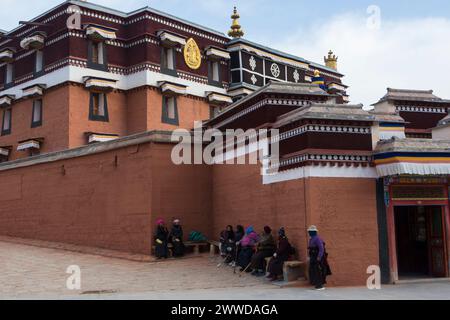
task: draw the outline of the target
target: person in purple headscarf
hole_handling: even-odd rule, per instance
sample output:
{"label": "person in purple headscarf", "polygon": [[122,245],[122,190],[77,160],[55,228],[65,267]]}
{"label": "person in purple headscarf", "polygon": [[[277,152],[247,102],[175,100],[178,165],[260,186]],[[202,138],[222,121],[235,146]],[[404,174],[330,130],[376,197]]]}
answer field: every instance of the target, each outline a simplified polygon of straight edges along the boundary
{"label": "person in purple headscarf", "polygon": [[272,235],[272,231],[269,226],[265,226],[264,229],[256,246],[256,252],[253,256],[251,261],[250,269],[252,269],[252,275],[259,276],[265,276],[265,258],[270,257],[274,254],[276,247],[275,241]]}
{"label": "person in purple headscarf", "polygon": [[246,271],[250,272],[248,268],[254,253],[256,243],[259,241],[259,236],[254,230],[253,226],[249,226],[246,230],[246,234],[245,235],[240,242],[240,249],[237,261],[237,265],[241,267],[241,271],[247,269]]}

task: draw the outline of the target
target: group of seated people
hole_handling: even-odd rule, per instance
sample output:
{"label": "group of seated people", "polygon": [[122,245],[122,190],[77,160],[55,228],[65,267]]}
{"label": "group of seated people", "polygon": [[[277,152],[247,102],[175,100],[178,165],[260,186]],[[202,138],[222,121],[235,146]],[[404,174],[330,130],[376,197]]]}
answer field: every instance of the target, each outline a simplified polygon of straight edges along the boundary
{"label": "group of seated people", "polygon": [[267,269],[267,278],[272,281],[277,280],[283,273],[283,265],[293,253],[293,249],[286,236],[284,228],[280,228],[278,232],[278,241],[276,242],[272,234],[272,230],[269,226],[265,226],[259,236],[251,225],[244,231],[243,226],[238,225],[235,232],[232,226],[228,225],[226,229],[221,232],[220,242],[221,244],[221,254],[224,258],[226,263],[235,266],[239,266],[241,272],[248,272],[255,276],[262,276],[266,275],[266,258],[271,257]]}
{"label": "group of seated people", "polygon": [[170,233],[168,230],[163,219],[158,219],[156,222],[157,226],[155,236],[154,234],[155,246],[155,255],[157,259],[168,258],[169,254],[168,243],[172,244],[172,257],[182,257],[185,252],[185,247],[183,241],[183,232],[181,224],[179,219],[174,219]]}

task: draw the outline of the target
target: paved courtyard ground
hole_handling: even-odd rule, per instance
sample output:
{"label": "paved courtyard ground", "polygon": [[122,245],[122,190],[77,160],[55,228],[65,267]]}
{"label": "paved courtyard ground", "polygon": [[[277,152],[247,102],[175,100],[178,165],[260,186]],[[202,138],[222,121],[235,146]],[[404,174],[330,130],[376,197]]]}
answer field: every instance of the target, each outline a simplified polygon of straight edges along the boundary
{"label": "paved courtyard ground", "polygon": [[[279,299],[393,299],[450,299],[450,282],[419,284],[409,284],[393,286],[384,286],[381,290],[371,291],[365,288],[330,288],[325,291],[313,291],[307,288],[280,288],[262,280],[246,275],[240,277],[233,273],[232,268],[226,267],[217,268],[217,259],[211,259],[207,255],[193,258],[160,262],[139,262],[54,249],[50,249],[5,242],[0,242],[0,299],[174,299],[178,300],[191,299],[245,299],[256,300]],[[66,282],[69,275],[66,271],[69,265],[78,265],[81,270],[81,290],[67,290]]]}

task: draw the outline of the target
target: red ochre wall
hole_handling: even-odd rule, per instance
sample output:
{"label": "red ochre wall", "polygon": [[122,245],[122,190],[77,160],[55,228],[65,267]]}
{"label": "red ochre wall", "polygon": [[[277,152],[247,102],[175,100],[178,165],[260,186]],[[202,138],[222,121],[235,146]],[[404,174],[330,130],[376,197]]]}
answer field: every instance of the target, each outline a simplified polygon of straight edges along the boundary
{"label": "red ochre wall", "polygon": [[334,274],[330,279],[330,285],[364,285],[367,279],[366,270],[368,266],[378,264],[378,244],[375,195],[375,182],[371,179],[318,178],[300,179],[263,186],[259,165],[187,165],[175,166],[170,159],[172,144],[151,142],[86,156],[8,170],[0,172],[0,234],[5,235],[82,245],[146,254],[150,253],[155,220],[162,216],[169,224],[173,218],[181,218],[186,238],[191,230],[200,231],[211,239],[218,240],[220,231],[229,224],[253,225],[259,233],[265,224],[271,226],[275,235],[280,226],[284,226],[289,238],[298,251],[300,260],[305,261],[307,256],[307,225],[316,224],[327,245],[330,263]]}
{"label": "red ochre wall", "polygon": [[213,167],[213,219],[214,233],[218,234],[228,223],[234,225],[241,224],[245,227],[252,224],[260,233],[264,225],[269,225],[276,233],[280,226],[284,226],[288,237],[293,245],[297,248],[300,260],[305,261],[307,256],[307,226],[314,224],[319,228],[320,234],[326,243],[329,259],[334,275],[328,279],[330,285],[365,285],[368,276],[366,272],[368,265],[378,265],[379,259],[375,189],[375,181],[370,179],[318,178],[300,179],[263,186],[258,165],[244,165],[240,166],[222,165]]}
{"label": "red ochre wall", "polygon": [[[209,224],[204,222],[210,213],[209,203],[210,193],[208,168],[192,166],[175,166],[169,161],[171,145],[155,144],[146,143],[97,154],[4,171],[0,171],[0,234],[4,235],[90,246],[140,253],[150,253],[154,222],[158,216],[168,219],[175,217],[182,218],[187,232],[193,229],[209,234]],[[115,155],[119,162],[115,167]],[[64,165],[65,175],[62,174]]]}

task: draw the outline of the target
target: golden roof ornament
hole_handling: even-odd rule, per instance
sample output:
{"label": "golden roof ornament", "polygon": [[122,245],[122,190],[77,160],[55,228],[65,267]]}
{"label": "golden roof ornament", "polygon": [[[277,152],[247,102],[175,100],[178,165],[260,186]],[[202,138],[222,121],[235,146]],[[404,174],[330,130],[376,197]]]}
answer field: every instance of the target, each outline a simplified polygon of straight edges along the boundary
{"label": "golden roof ornament", "polygon": [[333,69],[337,70],[337,65],[338,57],[335,55],[334,55],[332,50],[330,50],[327,57],[324,57],[324,61],[326,66]]}
{"label": "golden roof ornament", "polygon": [[231,29],[229,30],[228,35],[233,38],[239,38],[243,37],[244,33],[244,31],[242,30],[240,25],[239,22],[240,15],[238,14],[237,9],[235,6],[234,9],[233,13],[231,17],[232,21]]}
{"label": "golden roof ornament", "polygon": [[314,72],[314,77],[320,77],[320,71],[317,69],[315,69]]}

